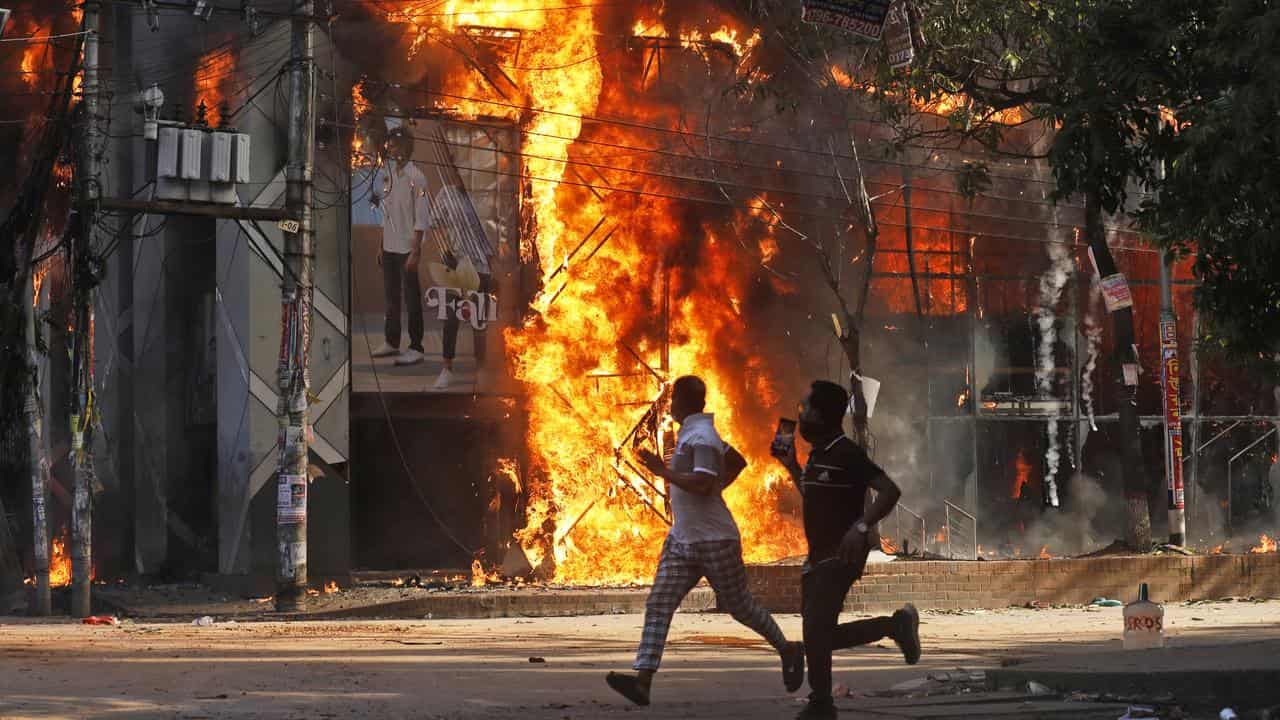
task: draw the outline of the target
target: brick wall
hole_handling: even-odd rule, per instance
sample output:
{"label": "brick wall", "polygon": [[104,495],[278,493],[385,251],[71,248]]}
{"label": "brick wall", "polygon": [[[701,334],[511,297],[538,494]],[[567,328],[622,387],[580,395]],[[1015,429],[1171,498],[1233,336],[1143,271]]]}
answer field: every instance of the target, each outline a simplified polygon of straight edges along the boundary
{"label": "brick wall", "polygon": [[[1038,601],[1054,604],[1084,604],[1100,596],[1128,602],[1136,598],[1139,583],[1148,582],[1152,599],[1161,602],[1232,597],[1280,597],[1280,554],[1190,556],[1172,555],[1110,557],[1083,559],[1008,561],[902,561],[870,565],[864,577],[856,583],[846,599],[847,612],[886,612],[910,601],[922,609],[998,608]],[[748,566],[748,576],[753,594],[774,612],[798,612],[800,603],[800,566]]]}

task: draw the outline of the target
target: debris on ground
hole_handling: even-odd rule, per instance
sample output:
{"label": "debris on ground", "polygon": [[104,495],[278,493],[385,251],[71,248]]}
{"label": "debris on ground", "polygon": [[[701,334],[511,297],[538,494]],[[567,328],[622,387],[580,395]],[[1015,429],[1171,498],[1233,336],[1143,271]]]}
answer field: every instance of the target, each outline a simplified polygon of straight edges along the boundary
{"label": "debris on ground", "polygon": [[112,626],[116,626],[120,624],[119,619],[114,616],[104,615],[86,617],[82,620],[83,624],[90,625]]}
{"label": "debris on ground", "polygon": [[1160,720],[1159,716],[1156,712],[1155,708],[1149,706],[1135,705],[1130,705],[1125,715],[1121,716],[1118,720]]}
{"label": "debris on ground", "polygon": [[1121,607],[1125,604],[1122,601],[1114,599],[1110,599],[1103,597],[1098,597],[1091,601],[1090,606],[1103,607]]}
{"label": "debris on ground", "polygon": [[1232,708],[1228,707],[1222,709],[1219,714],[1219,720],[1239,720],[1239,716]]}
{"label": "debris on ground", "polygon": [[536,664],[545,664],[546,662],[545,658],[536,656],[534,656],[529,658],[529,663]]}
{"label": "debris on ground", "polygon": [[1027,694],[1034,696],[1043,696],[1052,694],[1055,692],[1049,687],[1035,681],[1030,681],[1027,683],[1026,690]]}
{"label": "debris on ground", "polygon": [[216,621],[210,616],[206,615],[198,618],[192,621],[192,625],[200,627],[206,627],[214,625]]}

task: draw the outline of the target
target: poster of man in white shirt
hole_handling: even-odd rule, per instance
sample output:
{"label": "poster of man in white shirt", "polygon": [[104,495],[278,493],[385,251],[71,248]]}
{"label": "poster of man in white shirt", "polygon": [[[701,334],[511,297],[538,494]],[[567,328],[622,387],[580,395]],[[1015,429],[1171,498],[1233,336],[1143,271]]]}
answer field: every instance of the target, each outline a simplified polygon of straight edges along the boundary
{"label": "poster of man in white shirt", "polygon": [[[424,326],[422,293],[414,260],[427,226],[429,214],[426,200],[427,178],[412,161],[413,138],[402,128],[395,128],[389,135],[387,143],[388,154],[387,167],[382,177],[381,194],[374,197],[382,212],[382,247],[377,259],[382,269],[385,298],[384,341],[370,354],[374,358],[393,358],[396,365],[404,366],[420,364],[425,359],[423,343]],[[408,317],[408,346],[402,350],[402,316],[406,308]]]}
{"label": "poster of man in white shirt", "polygon": [[366,137],[370,147],[382,147],[381,159],[355,166],[352,181],[352,295],[355,339],[352,357],[352,381],[354,393],[402,394],[507,394],[517,391],[502,353],[502,328],[521,317],[521,270],[519,255],[519,178],[513,159],[518,151],[518,133],[504,125],[387,118],[386,138]]}

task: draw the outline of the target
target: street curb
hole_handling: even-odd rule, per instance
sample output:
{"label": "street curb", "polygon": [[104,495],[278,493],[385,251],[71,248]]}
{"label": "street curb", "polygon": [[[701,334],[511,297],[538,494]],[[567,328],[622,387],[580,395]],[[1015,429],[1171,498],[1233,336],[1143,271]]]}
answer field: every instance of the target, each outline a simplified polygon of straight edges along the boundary
{"label": "street curb", "polygon": [[[643,613],[650,590],[643,589],[541,592],[525,590],[507,591],[424,593],[420,596],[391,602],[300,613],[278,613],[265,609],[259,613],[233,613],[218,618],[242,621],[304,621],[355,619],[472,619],[523,617],[553,617]],[[144,621],[175,621],[193,619],[196,614],[179,612],[159,614],[145,612],[100,596],[97,600],[109,611]],[[696,587],[688,595],[679,607],[682,612],[703,612],[717,609],[714,592],[709,587]]]}
{"label": "street curb", "polygon": [[1125,696],[1150,697],[1171,696],[1179,703],[1212,705],[1216,707],[1228,705],[1239,710],[1271,706],[1280,702],[1280,669],[1214,670],[1135,672],[1117,672],[1061,671],[1016,667],[987,670],[988,686],[995,690],[1024,687],[1031,680],[1065,694],[1074,691]]}
{"label": "street curb", "polygon": [[[544,593],[524,591],[503,591],[479,593],[433,593],[421,597],[381,604],[291,615],[284,618],[293,620],[366,619],[471,619],[525,617],[544,617],[643,613],[649,590],[641,590]],[[716,606],[714,592],[707,588],[694,588],[679,607],[683,612],[713,611]]]}

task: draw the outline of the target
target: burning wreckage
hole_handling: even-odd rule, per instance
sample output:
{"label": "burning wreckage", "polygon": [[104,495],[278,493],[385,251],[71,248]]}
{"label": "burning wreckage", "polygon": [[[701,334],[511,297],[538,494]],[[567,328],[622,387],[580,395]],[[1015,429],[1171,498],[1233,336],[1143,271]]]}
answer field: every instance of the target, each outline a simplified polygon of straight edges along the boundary
{"label": "burning wreckage", "polygon": [[[1081,237],[1083,207],[1049,201],[1052,177],[1044,161],[985,157],[978,149],[893,148],[893,130],[870,114],[856,53],[814,68],[723,4],[624,2],[582,6],[544,0],[426,0],[354,5],[318,43],[317,288],[312,353],[311,576],[336,577],[358,568],[469,568],[473,586],[516,578],[577,585],[647,583],[671,514],[664,487],[637,462],[637,449],[668,450],[674,433],[666,411],[671,380],[689,371],[704,376],[719,429],[750,462],[725,497],[741,527],[747,562],[772,563],[804,552],[797,492],[767,454],[774,426],[815,377],[849,380],[850,367],[827,317],[854,307],[863,371],[881,383],[866,437],[877,459],[904,487],[904,506],[882,527],[885,553],[937,558],[1043,558],[1092,552],[1122,534],[1125,517],[1118,418],[1126,399],[1109,314],[1116,292],[1099,274]],[[100,375],[125,380],[102,390],[105,435],[125,426],[115,411],[177,379],[186,385],[124,433],[118,453],[100,458],[95,562],[107,576],[125,571],[269,575],[274,561],[275,463],[273,299],[282,269],[280,230],[260,222],[185,218],[169,227],[144,221],[131,243],[143,264],[106,266],[104,285],[140,303],[146,291],[173,298],[130,319],[190,335],[199,354],[167,359],[132,334],[139,358],[123,365],[124,348],[100,328],[95,355]],[[1243,370],[1197,354],[1190,266],[1177,265],[1172,282],[1177,351],[1189,544],[1208,550],[1275,551],[1279,391]],[[288,44],[287,27],[265,21],[248,42],[213,44],[179,77],[139,77],[171,98],[159,123],[244,133],[254,142],[245,205],[275,205],[283,192],[275,63]],[[1118,221],[1106,230],[1135,317],[1137,404],[1155,535],[1162,530],[1164,443],[1157,253]],[[416,271],[391,268],[385,232],[406,186],[423,212],[424,256]],[[115,50],[144,70],[177,49],[142,37]],[[975,198],[958,191],[956,179],[970,160],[989,162],[991,186]],[[148,236],[173,244],[178,232],[207,239],[174,248],[168,265],[140,252]],[[1009,143],[1032,148],[1044,134],[1009,111]],[[175,20],[228,40],[236,30],[198,17]],[[41,311],[66,312],[65,299],[35,285]],[[963,97],[917,105],[926,124]],[[123,168],[136,150],[112,139],[105,147]],[[49,516],[62,528],[70,512],[55,489]],[[71,487],[67,467],[51,464],[50,484]],[[66,276],[57,254],[36,272]],[[416,356],[399,351],[403,324]],[[199,299],[178,299],[179,282]]]}

